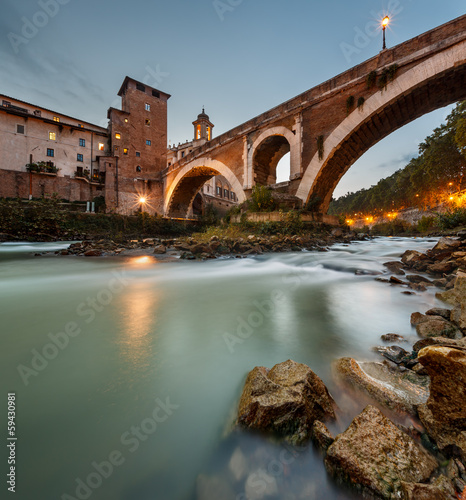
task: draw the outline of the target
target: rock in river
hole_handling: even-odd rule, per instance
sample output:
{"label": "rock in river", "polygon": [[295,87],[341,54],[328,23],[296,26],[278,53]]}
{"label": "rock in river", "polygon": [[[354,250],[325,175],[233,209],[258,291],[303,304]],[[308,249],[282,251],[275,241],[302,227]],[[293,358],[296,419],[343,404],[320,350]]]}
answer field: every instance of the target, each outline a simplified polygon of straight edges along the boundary
{"label": "rock in river", "polygon": [[417,483],[427,481],[438,466],[436,460],[410,437],[399,429],[375,407],[367,406],[363,412],[354,419],[346,431],[337,436],[333,444],[329,447],[325,461],[326,468],[337,479],[350,483],[360,490],[387,499],[394,499],[401,498],[402,482]]}
{"label": "rock in river", "polygon": [[322,381],[308,366],[289,360],[274,366],[270,371],[264,367],[256,367],[248,375],[239,404],[238,422],[240,426],[274,433],[288,438],[291,442],[298,443],[311,438],[312,432],[312,425],[315,420],[326,421],[335,419],[335,404],[326,387]]}

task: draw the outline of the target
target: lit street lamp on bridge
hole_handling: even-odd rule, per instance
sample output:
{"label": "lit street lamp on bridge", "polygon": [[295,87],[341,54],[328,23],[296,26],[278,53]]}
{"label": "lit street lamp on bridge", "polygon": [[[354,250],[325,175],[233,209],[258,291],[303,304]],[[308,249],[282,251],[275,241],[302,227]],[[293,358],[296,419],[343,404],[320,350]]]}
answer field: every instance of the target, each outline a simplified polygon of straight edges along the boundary
{"label": "lit street lamp on bridge", "polygon": [[385,16],[382,21],[383,40],[383,49],[381,50],[385,50],[387,48],[386,45],[386,29],[390,21],[390,20],[389,16]]}

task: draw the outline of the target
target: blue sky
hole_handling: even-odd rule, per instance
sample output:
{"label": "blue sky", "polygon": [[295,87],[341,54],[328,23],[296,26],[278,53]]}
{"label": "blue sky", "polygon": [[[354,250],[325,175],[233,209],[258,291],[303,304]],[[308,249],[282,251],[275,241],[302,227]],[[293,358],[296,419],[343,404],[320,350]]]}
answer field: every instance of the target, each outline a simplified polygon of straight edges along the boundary
{"label": "blue sky", "polygon": [[[310,0],[136,0],[128,1],[116,0],[3,0],[0,22],[0,92],[105,126],[107,107],[118,105],[116,94],[125,76],[129,75],[171,94],[169,105],[169,138],[173,144],[193,137],[192,123],[204,104],[215,126],[214,135],[218,135],[249,119],[375,55],[381,48],[381,34],[360,36],[384,13],[391,14],[393,21],[387,33],[388,47],[393,46],[463,14],[465,0],[353,0],[329,0],[325,2]],[[396,132],[373,148],[352,167],[335,192],[336,196],[371,185],[404,165],[417,151],[417,145],[448,115],[449,107],[430,114]]]}

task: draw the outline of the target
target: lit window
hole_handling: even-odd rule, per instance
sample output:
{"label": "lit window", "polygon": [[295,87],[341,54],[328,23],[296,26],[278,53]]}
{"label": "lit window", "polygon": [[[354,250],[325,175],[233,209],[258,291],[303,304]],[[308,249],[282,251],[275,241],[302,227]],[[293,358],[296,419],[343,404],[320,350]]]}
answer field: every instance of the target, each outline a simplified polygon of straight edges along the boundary
{"label": "lit window", "polygon": [[16,132],[19,134],[24,134],[25,132],[25,126],[23,125],[19,125],[18,123]]}
{"label": "lit window", "polygon": [[53,117],[53,121],[58,122],[60,122],[60,118],[55,116]]}
{"label": "lit window", "polygon": [[99,151],[104,151],[104,147],[105,147],[103,143],[99,143]]}
{"label": "lit window", "polygon": [[120,133],[116,133],[115,135],[115,139],[119,140],[121,139],[121,135]]}
{"label": "lit window", "polygon": [[140,157],[141,155],[141,153],[140,152],[136,152],[136,157]]}
{"label": "lit window", "polygon": [[128,153],[128,148],[124,148],[123,151],[124,155],[127,155]]}
{"label": "lit window", "polygon": [[146,111],[150,111],[151,109],[151,108],[150,104],[146,103],[145,104],[145,109]]}
{"label": "lit window", "polygon": [[56,138],[56,133],[54,132],[49,132],[49,140],[54,140],[55,142]]}
{"label": "lit window", "polygon": [[211,140],[211,128],[209,127],[207,127],[207,140],[211,141],[209,140]]}
{"label": "lit window", "polygon": [[196,138],[199,139],[200,139],[201,135],[201,127],[199,124],[197,127]]}
{"label": "lit window", "polygon": [[85,139],[79,139],[79,146],[84,147],[85,147]]}
{"label": "lit window", "polygon": [[84,128],[82,124],[78,124],[79,129],[80,128]]}
{"label": "lit window", "polygon": [[148,126],[150,126],[150,119],[145,119],[145,124]]}
{"label": "lit window", "polygon": [[54,157],[54,149],[49,149],[48,147],[47,152],[47,156],[50,157]]}
{"label": "lit window", "polygon": [[146,140],[146,145],[150,146],[151,144],[151,140]]}
{"label": "lit window", "polygon": [[83,162],[83,155],[81,154],[77,154],[77,161],[79,162]]}

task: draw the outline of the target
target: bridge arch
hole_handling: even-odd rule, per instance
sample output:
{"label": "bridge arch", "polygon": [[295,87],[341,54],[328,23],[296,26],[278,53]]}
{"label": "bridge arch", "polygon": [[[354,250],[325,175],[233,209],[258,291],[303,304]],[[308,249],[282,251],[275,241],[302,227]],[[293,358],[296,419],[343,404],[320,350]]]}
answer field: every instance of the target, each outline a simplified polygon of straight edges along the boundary
{"label": "bridge arch", "polygon": [[427,59],[389,83],[386,89],[368,98],[361,109],[354,110],[324,141],[324,155],[321,161],[316,152],[304,174],[296,194],[305,204],[313,194],[320,203],[319,212],[327,212],[334,190],[343,176],[358,159],[375,144],[399,128],[429,112],[466,98],[466,72],[465,67],[466,41],[454,46],[450,50]]}
{"label": "bridge arch", "polygon": [[287,153],[290,153],[290,180],[300,169],[300,141],[295,132],[283,126],[276,126],[262,132],[254,141],[248,152],[248,157],[246,166],[245,179],[247,179],[247,185],[251,187],[256,184],[269,185],[276,183],[276,169],[279,162]]}
{"label": "bridge arch", "polygon": [[241,184],[233,172],[222,162],[208,158],[200,158],[190,163],[181,169],[171,183],[166,193],[164,205],[164,212],[167,216],[178,217],[186,217],[193,201],[195,197],[205,182],[214,176],[221,175],[227,179],[236,195],[239,203],[241,203],[247,199]]}

